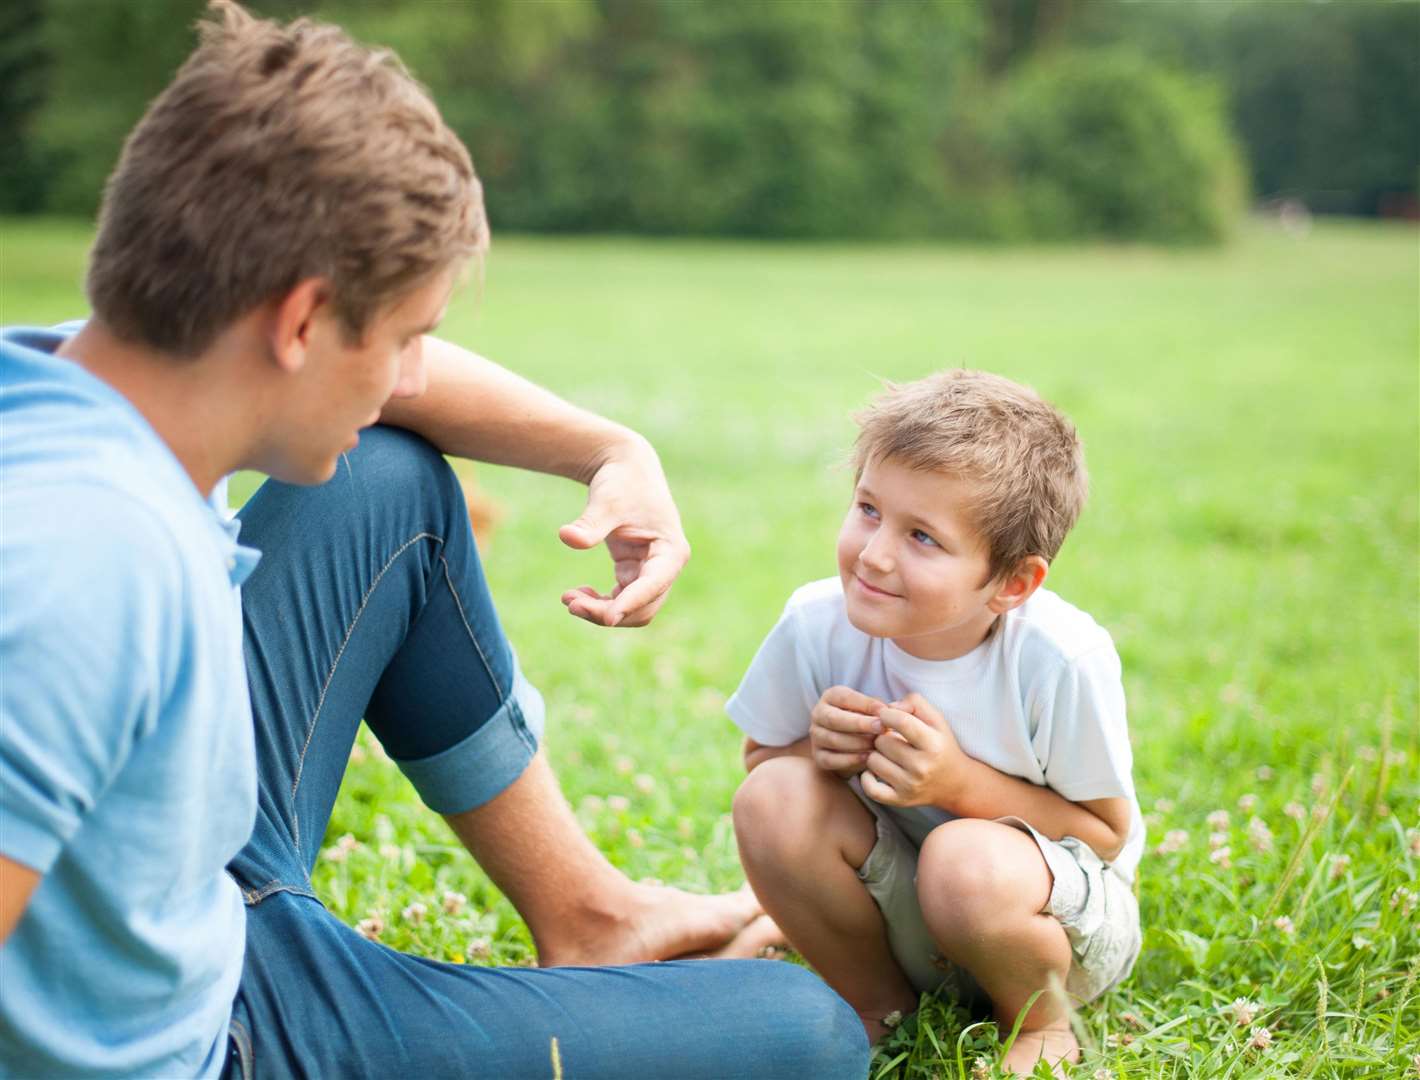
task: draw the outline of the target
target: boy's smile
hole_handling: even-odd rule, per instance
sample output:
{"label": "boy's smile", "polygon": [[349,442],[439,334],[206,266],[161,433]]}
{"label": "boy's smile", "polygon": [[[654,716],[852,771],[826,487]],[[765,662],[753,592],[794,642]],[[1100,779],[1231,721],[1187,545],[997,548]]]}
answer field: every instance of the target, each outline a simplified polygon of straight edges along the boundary
{"label": "boy's smile", "polygon": [[998,615],[1021,601],[1005,598],[1012,588],[1010,574],[1005,581],[988,581],[989,556],[986,544],[970,521],[969,510],[975,491],[969,482],[943,472],[916,470],[892,458],[870,462],[863,470],[838,538],[837,555],[848,618],[856,628],[873,636],[890,638],[907,653],[925,659],[950,659],[966,654],[983,641]]}

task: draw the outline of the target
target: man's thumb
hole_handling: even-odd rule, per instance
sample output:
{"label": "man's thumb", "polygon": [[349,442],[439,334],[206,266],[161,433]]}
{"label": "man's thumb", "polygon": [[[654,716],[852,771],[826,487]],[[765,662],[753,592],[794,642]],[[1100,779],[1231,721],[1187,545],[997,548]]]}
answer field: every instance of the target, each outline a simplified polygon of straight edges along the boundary
{"label": "man's thumb", "polygon": [[566,545],[575,549],[589,549],[602,542],[611,530],[611,524],[598,519],[595,515],[584,514],[572,522],[562,526],[559,530],[559,539]]}

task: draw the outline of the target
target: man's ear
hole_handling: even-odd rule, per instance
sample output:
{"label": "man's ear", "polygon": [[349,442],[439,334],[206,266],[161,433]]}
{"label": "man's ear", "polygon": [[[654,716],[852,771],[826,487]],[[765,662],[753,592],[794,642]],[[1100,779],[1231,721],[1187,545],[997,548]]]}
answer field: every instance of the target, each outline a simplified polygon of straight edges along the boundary
{"label": "man's ear", "polygon": [[287,373],[297,373],[304,365],[307,352],[310,346],[314,320],[329,304],[330,289],[327,279],[317,277],[302,280],[286,293],[275,301],[268,327],[269,346],[276,363]]}
{"label": "man's ear", "polygon": [[997,615],[1022,605],[1044,582],[1048,573],[1049,565],[1045,559],[1037,555],[1030,555],[1024,559],[1000,581],[995,593],[988,602],[988,608]]}

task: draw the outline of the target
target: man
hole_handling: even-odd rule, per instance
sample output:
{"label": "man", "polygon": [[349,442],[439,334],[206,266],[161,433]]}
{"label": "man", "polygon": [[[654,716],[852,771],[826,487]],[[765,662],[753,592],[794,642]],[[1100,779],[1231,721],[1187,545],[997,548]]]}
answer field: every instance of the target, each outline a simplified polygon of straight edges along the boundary
{"label": "man", "polygon": [[[817,1076],[862,1074],[868,1051],[851,1010],[809,973],[789,965],[723,960],[602,968],[553,966],[641,962],[725,945],[757,912],[745,897],[701,897],[629,883],[580,833],[537,747],[543,702],[519,671],[488,596],[457,486],[438,450],[558,474],[589,483],[588,508],[561,535],[574,548],[608,542],[619,585],[611,596],[575,589],[562,597],[572,614],[606,625],[641,625],[654,615],[689,552],[654,451],[632,432],[575,408],[492,364],[431,338],[462,267],[487,245],[480,190],[467,154],[424,94],[390,55],[359,48],[332,26],[262,22],[219,0],[196,51],[132,133],[107,189],[87,282],[93,314],[82,326],[7,331],[0,343],[0,471],[5,509],[0,557],[0,1072],[6,1075],[275,1076]],[[485,969],[408,957],[362,938],[324,911],[308,877],[362,715],[411,780],[528,920],[544,969]],[[229,472],[254,468],[273,476],[232,524],[214,512]]]}

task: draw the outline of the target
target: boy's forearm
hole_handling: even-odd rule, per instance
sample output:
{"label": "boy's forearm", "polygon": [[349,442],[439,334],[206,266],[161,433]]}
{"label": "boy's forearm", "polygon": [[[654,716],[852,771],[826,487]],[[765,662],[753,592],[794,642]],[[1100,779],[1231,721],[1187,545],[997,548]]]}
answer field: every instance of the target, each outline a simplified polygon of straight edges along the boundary
{"label": "boy's forearm", "polygon": [[792,755],[807,757],[812,757],[808,736],[795,742],[784,746],[767,746],[759,744],[749,737],[744,738],[743,759],[747,773],[770,758]]}
{"label": "boy's forearm", "polygon": [[1066,836],[1074,836],[1088,845],[1107,863],[1118,855],[1126,838],[1126,830],[1118,830],[1081,804],[1070,801],[1052,789],[1003,773],[980,761],[968,757],[954,795],[940,802],[940,807],[960,817],[991,819],[1007,816],[1020,817],[1049,839],[1058,840]]}

